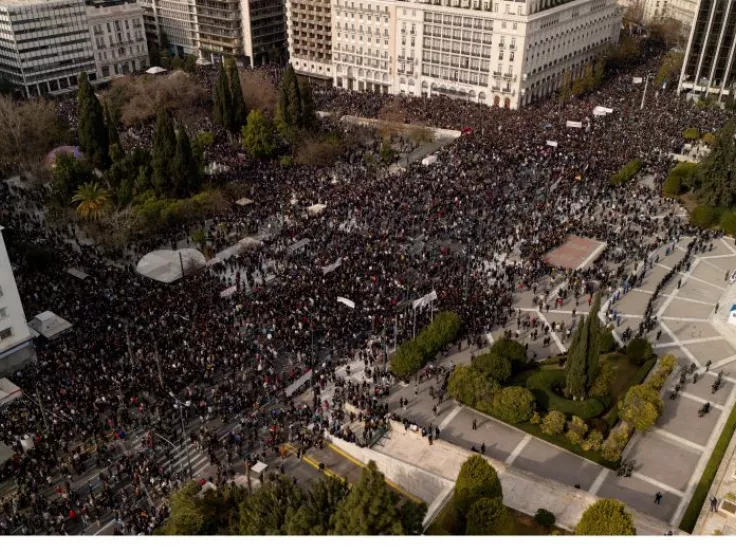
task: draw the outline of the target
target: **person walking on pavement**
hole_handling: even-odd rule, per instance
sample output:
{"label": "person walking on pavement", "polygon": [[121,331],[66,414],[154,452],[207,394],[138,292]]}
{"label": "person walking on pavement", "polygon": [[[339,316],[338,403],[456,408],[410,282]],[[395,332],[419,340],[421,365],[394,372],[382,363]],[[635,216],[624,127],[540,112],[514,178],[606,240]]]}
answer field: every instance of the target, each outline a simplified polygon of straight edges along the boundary
{"label": "person walking on pavement", "polygon": [[710,500],[710,506],[711,512],[717,512],[718,510],[718,501],[716,497],[712,496]]}
{"label": "person walking on pavement", "polygon": [[717,303],[716,302],[715,309],[715,313],[718,313],[719,308],[719,304]]}
{"label": "person walking on pavement", "polygon": [[473,430],[477,430],[477,419],[474,418],[472,422],[472,428]]}
{"label": "person walking on pavement", "polygon": [[481,448],[480,446],[480,451],[482,455],[485,455],[486,448],[485,443],[482,443]]}
{"label": "person walking on pavement", "polygon": [[659,505],[660,504],[663,497],[663,495],[662,493],[658,491],[655,495],[654,503]]}

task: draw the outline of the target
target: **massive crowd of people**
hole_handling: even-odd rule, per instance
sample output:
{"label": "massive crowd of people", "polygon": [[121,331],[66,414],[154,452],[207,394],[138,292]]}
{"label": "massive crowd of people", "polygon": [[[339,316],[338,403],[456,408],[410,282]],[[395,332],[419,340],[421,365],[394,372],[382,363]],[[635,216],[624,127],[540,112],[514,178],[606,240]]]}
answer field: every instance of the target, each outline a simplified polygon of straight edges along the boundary
{"label": "massive crowd of people", "polygon": [[[135,274],[133,264],[146,250],[188,239],[191,229],[180,228],[132,245],[113,260],[85,241],[75,226],[48,223],[42,215],[42,191],[0,186],[0,213],[26,315],[52,310],[75,324],[72,330],[54,342],[37,341],[37,360],[11,376],[25,396],[0,410],[0,440],[15,448],[16,456],[0,468],[0,482],[8,492],[0,500],[0,534],[64,534],[114,516],[118,533],[151,533],[167,515],[150,496],[175,488],[185,477],[162,466],[156,453],[167,454],[164,438],[132,451],[119,444],[134,434],[160,435],[173,443],[191,439],[207,449],[223,480],[237,459],[253,462],[278,454],[278,443],[290,438],[304,448],[318,441],[321,428],[366,442],[389,414],[385,398],[392,380],[385,370],[384,349],[411,336],[415,327],[409,301],[436,290],[435,309],[457,311],[469,339],[515,319],[514,293],[524,288],[549,295],[551,278],[568,282],[569,295],[591,292],[591,285],[609,292],[622,283],[628,262],[642,259],[655,246],[690,231],[671,201],[661,198],[658,189],[671,163],[666,153],[682,149],[682,130],[691,126],[714,132],[726,121],[724,112],[697,108],[670,91],[650,91],[645,110],[640,109],[642,86],[633,84],[631,71],[612,76],[597,92],[562,105],[553,99],[515,112],[441,98],[406,98],[318,89],[315,94],[319,110],[375,117],[391,102],[401,104],[406,120],[443,128],[470,130],[437,153],[437,162],[428,166],[416,163],[401,172],[369,170],[358,154],[327,169],[252,162],[219,135],[206,157],[229,168],[220,179],[248,182],[254,204],[208,221],[212,245],[218,250],[262,229],[263,244],[167,286]],[[305,406],[285,391],[313,365],[316,371],[305,385],[320,387],[335,379],[335,368],[359,357],[371,363],[370,384],[341,383],[333,405],[319,399],[318,391]],[[608,249],[589,267],[564,273],[545,262],[545,254],[572,233],[608,243]],[[609,176],[637,157],[655,183],[611,186]],[[343,407],[353,403],[369,423],[360,437],[344,427],[356,418]],[[122,134],[125,145],[150,145],[151,127]],[[183,435],[170,393],[189,403]],[[221,434],[203,434],[198,428],[213,418],[224,423]],[[68,100],[59,107],[73,128],[75,111]],[[73,266],[90,275],[82,281],[64,272]],[[307,216],[307,206],[326,204],[321,215]],[[417,329],[429,322],[427,309],[417,314]],[[598,104],[614,110],[604,117],[592,115]],[[97,471],[86,489],[78,477]],[[235,284],[237,293],[223,299],[220,292]],[[656,58],[633,74],[642,74],[658,64]],[[336,301],[339,296],[355,302],[354,309]],[[582,122],[582,128],[566,128],[567,120]],[[323,269],[340,259],[341,264],[329,272]],[[30,435],[34,447],[20,445]]]}

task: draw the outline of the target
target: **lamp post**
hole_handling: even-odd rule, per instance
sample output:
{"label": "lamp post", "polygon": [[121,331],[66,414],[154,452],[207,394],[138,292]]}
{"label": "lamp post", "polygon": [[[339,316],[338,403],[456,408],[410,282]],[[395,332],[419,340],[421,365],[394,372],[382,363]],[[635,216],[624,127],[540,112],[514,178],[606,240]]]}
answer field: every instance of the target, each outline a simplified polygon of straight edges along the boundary
{"label": "lamp post", "polygon": [[649,80],[651,79],[653,75],[652,73],[648,73],[645,78],[645,84],[643,92],[642,99],[640,107],[640,111],[644,109],[646,94],[647,89]]}
{"label": "lamp post", "polygon": [[188,447],[186,441],[186,433],[184,424],[183,409],[185,407],[187,408],[191,406],[191,401],[181,402],[172,391],[169,391],[169,395],[174,401],[174,407],[179,411],[182,433],[182,442],[185,449],[187,460],[189,475],[191,477],[193,477],[193,472],[191,463],[191,459]]}

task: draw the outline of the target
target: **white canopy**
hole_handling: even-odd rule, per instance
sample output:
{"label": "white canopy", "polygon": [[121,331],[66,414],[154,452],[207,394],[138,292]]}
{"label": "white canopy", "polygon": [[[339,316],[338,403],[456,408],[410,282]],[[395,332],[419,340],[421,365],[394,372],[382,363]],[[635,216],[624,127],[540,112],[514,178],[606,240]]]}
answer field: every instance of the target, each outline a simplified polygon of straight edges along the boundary
{"label": "white canopy", "polygon": [[311,215],[315,215],[315,216],[320,214],[326,209],[327,205],[325,204],[317,203],[307,208],[307,210]]}
{"label": "white canopy", "polygon": [[153,75],[167,72],[167,70],[161,67],[157,66],[153,66],[146,70],[147,75],[148,74],[152,74]]}
{"label": "white canopy", "polygon": [[170,283],[179,279],[183,276],[182,271],[182,264],[185,273],[196,270],[205,266],[206,262],[204,256],[199,250],[191,249],[169,250],[156,250],[145,255],[137,264],[136,271],[142,275],[163,283]]}
{"label": "white canopy", "polygon": [[429,166],[437,162],[437,158],[438,159],[436,155],[430,155],[421,160],[423,161],[420,163],[425,166]]}
{"label": "white canopy", "polygon": [[246,197],[244,197],[236,201],[236,205],[237,204],[241,206],[246,206],[254,203],[254,201]]}

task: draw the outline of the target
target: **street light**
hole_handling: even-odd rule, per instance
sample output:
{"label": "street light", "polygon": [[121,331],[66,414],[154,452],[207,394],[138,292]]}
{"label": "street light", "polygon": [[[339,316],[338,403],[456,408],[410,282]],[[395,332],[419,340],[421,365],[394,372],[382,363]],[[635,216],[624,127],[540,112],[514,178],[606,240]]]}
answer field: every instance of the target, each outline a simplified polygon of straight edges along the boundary
{"label": "street light", "polygon": [[190,477],[193,477],[193,472],[191,463],[191,459],[188,447],[186,441],[186,433],[184,424],[183,411],[183,407],[189,408],[191,405],[191,401],[181,402],[172,391],[169,391],[169,395],[174,401],[174,406],[179,412],[182,431],[182,437],[183,447],[185,448],[187,459],[189,474]]}

